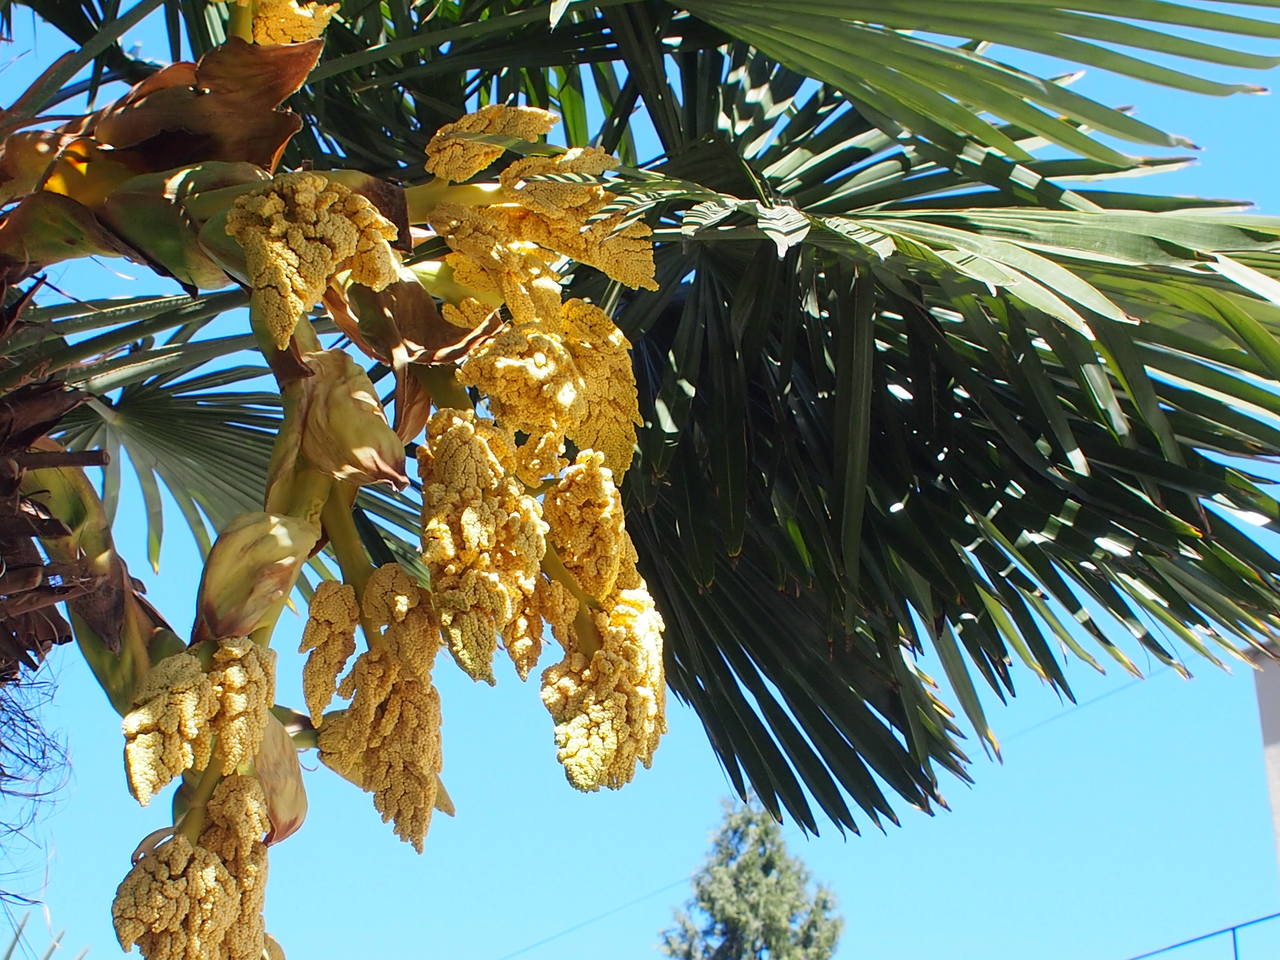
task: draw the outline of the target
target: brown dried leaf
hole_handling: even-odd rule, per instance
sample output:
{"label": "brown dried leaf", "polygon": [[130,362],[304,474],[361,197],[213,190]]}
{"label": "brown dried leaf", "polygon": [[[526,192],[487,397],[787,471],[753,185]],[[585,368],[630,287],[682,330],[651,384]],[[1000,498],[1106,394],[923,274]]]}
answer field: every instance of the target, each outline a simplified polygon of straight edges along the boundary
{"label": "brown dried leaf", "polygon": [[117,148],[138,147],[151,159],[150,169],[157,171],[207,160],[246,161],[273,171],[288,140],[302,127],[298,116],[275,108],[300,87],[319,57],[322,41],[274,46],[257,46],[235,38],[206,54],[198,64],[173,64],[139,84],[124,98],[81,125],[100,142]]}

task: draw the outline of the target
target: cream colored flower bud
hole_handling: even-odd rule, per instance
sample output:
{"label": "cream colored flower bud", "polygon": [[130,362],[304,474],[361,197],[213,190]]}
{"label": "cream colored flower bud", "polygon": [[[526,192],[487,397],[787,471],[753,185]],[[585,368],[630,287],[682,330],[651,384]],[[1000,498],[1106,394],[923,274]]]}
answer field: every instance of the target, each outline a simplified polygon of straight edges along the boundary
{"label": "cream colored flower bud", "polygon": [[247,637],[284,601],[294,585],[301,566],[309,556],[319,537],[319,526],[294,517],[265,513],[248,513],[237,518],[221,532],[207,559],[199,590],[193,642],[229,637]]}
{"label": "cream colored flower bud", "polygon": [[400,490],[406,486],[404,443],[389,426],[373,385],[363,369],[343,350],[326,350],[307,354],[303,360],[315,375],[302,381],[305,424],[302,432],[301,451],[304,458],[316,468],[338,480],[362,485],[384,483]]}

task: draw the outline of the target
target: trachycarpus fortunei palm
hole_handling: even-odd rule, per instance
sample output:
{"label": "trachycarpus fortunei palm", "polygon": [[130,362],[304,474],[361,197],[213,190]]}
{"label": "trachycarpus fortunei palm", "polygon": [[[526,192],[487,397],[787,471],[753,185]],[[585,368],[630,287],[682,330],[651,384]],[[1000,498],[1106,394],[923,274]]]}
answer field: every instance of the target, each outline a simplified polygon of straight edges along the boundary
{"label": "trachycarpus fortunei palm", "polygon": [[[117,103],[55,130],[13,133],[4,143],[5,199],[19,200],[0,228],[0,272],[14,282],[68,256],[108,253],[133,257],[193,288],[224,286],[231,278],[250,288],[250,327],[277,380],[284,410],[260,512],[242,515],[223,529],[208,556],[190,641],[183,643],[131,589],[92,486],[75,464],[28,471],[23,490],[72,531],[45,541],[51,556],[93,556],[122,608],[110,627],[73,623],[90,663],[124,721],[129,788],[142,805],[180,775],[173,820],[143,841],[113,905],[118,937],[150,958],[254,958],[279,951],[261,921],[268,846],[298,829],[306,809],[296,749],[317,746],[322,761],[366,791],[400,837],[421,850],[433,809],[453,811],[441,782],[441,708],[430,672],[441,645],[471,677],[491,683],[499,639],[524,679],[541,655],[544,623],[550,626],[565,656],[542,674],[542,699],[553,717],[558,755],[573,786],[583,790],[622,786],[651,759],[665,726],[660,617],[639,574],[616,483],[630,463],[638,414],[627,341],[603,310],[579,299],[563,302],[559,281],[565,261],[585,262],[628,286],[654,287],[649,230],[613,209],[601,177],[615,162],[598,149],[538,150],[506,166],[496,182],[470,183],[517,142],[536,143],[557,121],[545,110],[492,105],[442,129],[427,149],[432,182],[405,190],[356,171],[278,171],[280,155],[301,121],[278,107],[315,65],[330,6],[262,1],[233,11],[231,39],[195,64],[176,63],[137,85]],[[396,563],[374,566],[350,512],[360,485],[407,486],[405,446],[426,430],[416,454],[422,486],[422,584]],[[314,593],[302,642],[307,715],[275,706],[273,630],[307,560],[327,543],[340,563],[343,582],[323,581]],[[394,415],[390,424],[368,375],[344,350],[324,348],[307,315],[318,301],[357,348],[395,372]],[[437,260],[412,257],[414,247],[430,240],[448,250]],[[342,680],[359,631],[366,645]],[[330,711],[335,693],[349,703]]]}

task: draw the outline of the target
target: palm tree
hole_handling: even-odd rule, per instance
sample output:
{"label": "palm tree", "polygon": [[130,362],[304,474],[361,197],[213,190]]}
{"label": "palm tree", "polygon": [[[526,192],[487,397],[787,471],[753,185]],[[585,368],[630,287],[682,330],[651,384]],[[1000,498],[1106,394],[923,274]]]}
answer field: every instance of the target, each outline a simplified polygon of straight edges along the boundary
{"label": "palm tree", "polygon": [[[669,686],[696,710],[735,788],[816,831],[820,812],[843,829],[896,817],[887,792],[924,809],[936,801],[939,770],[966,777],[960,729],[914,654],[933,649],[970,724],[995,749],[976,686],[1011,695],[1023,668],[1070,696],[1061,661],[1114,662],[1132,673],[1134,644],[1182,672],[1184,649],[1218,663],[1280,630],[1280,565],[1237,524],[1243,515],[1270,529],[1280,514],[1254,464],[1280,453],[1280,221],[1241,213],[1229,202],[1122,193],[1107,181],[1177,166],[1184,158],[1131,156],[1111,143],[1178,148],[1188,143],[1071,90],[1071,76],[1041,77],[1005,61],[1004,48],[1039,53],[1215,97],[1251,90],[1152,62],[1152,55],[1253,69],[1280,59],[1236,50],[1237,38],[1280,39],[1280,24],[1187,4],[1132,1],[1119,20],[1098,0],[1004,0],[980,4],[926,0],[811,0],[765,6],[744,0],[451,0],[430,4],[343,0],[318,64],[288,104],[304,121],[282,157],[287,168],[352,169],[410,185],[426,180],[419,160],[434,131],[478,103],[517,101],[559,112],[567,146],[596,145],[623,158],[617,206],[655,227],[658,290],[632,292],[581,266],[564,291],[608,306],[631,342],[644,424],[624,492],[642,569],[665,620]],[[90,397],[54,433],[68,448],[109,452],[105,500],[114,500],[126,458],[142,483],[157,557],[165,486],[202,546],[235,515],[260,508],[280,401],[257,386],[251,335],[207,336],[212,318],[248,302],[245,292],[192,292],[188,295],[27,307],[0,387],[55,370]],[[95,85],[150,76],[158,66],[129,56],[117,41],[135,23],[163,7],[173,52],[203,56],[226,38],[229,4],[34,0],[27,4],[78,46],[0,119],[8,131]],[[370,552],[413,562],[418,519],[414,499],[364,488],[353,510]],[[1187,39],[1188,29],[1218,32],[1221,42]]]}

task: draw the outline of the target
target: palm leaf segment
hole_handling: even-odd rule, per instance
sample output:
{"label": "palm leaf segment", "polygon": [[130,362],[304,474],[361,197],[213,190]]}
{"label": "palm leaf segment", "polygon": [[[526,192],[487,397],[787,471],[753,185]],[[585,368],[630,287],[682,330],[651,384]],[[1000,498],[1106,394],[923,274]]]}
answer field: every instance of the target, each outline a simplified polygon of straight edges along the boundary
{"label": "palm leaf segment", "polygon": [[[1277,452],[1278,221],[1235,214],[1229,204],[1095,190],[1098,182],[1178,164],[1126,156],[1090,137],[1090,128],[1135,143],[1168,146],[1185,142],[986,54],[986,41],[1054,55],[1205,94],[1242,91],[1115,51],[1115,45],[1247,68],[1277,61],[1173,35],[1184,26],[1275,39],[1277,24],[1171,3],[1130,5],[1121,23],[1100,3],[1003,2],[979,7],[912,0],[861,5],[814,0],[776,13],[742,2],[693,3],[445,4],[434,7],[348,5],[330,30],[325,58],[294,104],[309,120],[289,159],[417,178],[407,160],[471,98],[520,98],[561,111],[569,143],[595,142],[632,160],[641,123],[652,125],[665,155],[631,173],[627,203],[658,226],[661,291],[625,301],[619,321],[633,341],[647,427],[627,487],[644,569],[667,619],[670,683],[696,709],[731,780],[816,830],[811,799],[838,825],[856,828],[849,798],[874,821],[894,817],[885,788],[926,809],[938,797],[937,766],[965,776],[958,729],[913,654],[934,649],[970,722],[994,746],[971,671],[1000,696],[1014,691],[1013,659],[1068,694],[1061,653],[1138,670],[1116,635],[1180,670],[1182,645],[1214,660],[1272,635],[1280,624],[1277,563],[1240,527],[1241,516],[1270,528],[1280,513],[1250,463]],[[175,381],[202,353],[120,393],[113,406],[164,407],[252,449],[270,412],[244,394],[218,394],[238,373]],[[72,439],[101,445],[111,429],[139,464],[216,520],[250,489],[213,490],[190,443],[135,416],[129,429],[79,420]],[[181,5],[195,52],[221,40],[219,19],[200,5]],[[583,269],[571,293],[614,303],[619,293]],[[412,526],[402,506],[381,504],[382,537]],[[904,32],[921,26],[968,41],[954,46]],[[1036,159],[1047,143],[1068,149],[1068,159]]]}

